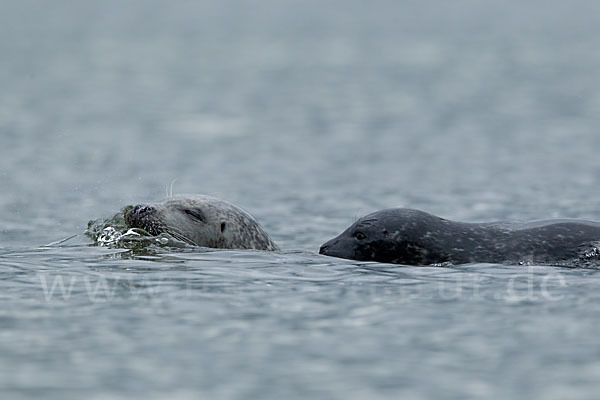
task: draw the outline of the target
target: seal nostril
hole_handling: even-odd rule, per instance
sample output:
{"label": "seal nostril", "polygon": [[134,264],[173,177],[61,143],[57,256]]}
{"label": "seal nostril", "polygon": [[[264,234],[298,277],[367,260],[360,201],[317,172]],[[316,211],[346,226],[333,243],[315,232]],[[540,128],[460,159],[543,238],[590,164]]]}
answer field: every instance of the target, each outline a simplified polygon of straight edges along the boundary
{"label": "seal nostril", "polygon": [[324,254],[328,247],[327,245],[324,245],[320,247],[319,254]]}
{"label": "seal nostril", "polygon": [[152,212],[153,208],[149,206],[145,205],[138,205],[134,207],[133,212],[135,214],[139,216],[144,216]]}

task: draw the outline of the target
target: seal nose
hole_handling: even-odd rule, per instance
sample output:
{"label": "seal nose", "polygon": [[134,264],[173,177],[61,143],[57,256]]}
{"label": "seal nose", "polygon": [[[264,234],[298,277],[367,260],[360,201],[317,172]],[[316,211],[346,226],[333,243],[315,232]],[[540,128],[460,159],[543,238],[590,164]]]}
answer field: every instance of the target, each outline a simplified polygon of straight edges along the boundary
{"label": "seal nose", "polygon": [[327,245],[329,244],[325,244],[321,246],[319,250],[319,254],[326,254],[326,252],[329,246]]}
{"label": "seal nose", "polygon": [[125,211],[124,218],[127,225],[131,228],[143,228],[149,216],[155,211],[154,207],[142,204],[131,207]]}
{"label": "seal nose", "polygon": [[132,213],[137,216],[139,217],[143,217],[153,212],[154,208],[150,206],[141,204],[142,205],[137,205],[133,208]]}

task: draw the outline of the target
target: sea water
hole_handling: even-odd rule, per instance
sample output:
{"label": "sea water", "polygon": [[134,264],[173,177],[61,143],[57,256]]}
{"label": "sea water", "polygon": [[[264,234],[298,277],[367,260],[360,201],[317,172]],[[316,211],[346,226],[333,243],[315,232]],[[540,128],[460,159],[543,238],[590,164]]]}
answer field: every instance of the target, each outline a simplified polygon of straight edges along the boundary
{"label": "sea water", "polygon": [[[450,219],[473,222],[561,217],[600,220],[600,51],[600,3],[589,1],[358,1],[350,0],[161,2],[156,0],[87,2],[59,0],[48,4],[31,1],[3,1],[0,7],[0,293],[0,395],[1,399],[242,398],[595,399],[600,388],[600,273],[595,269],[480,264],[421,267],[356,262],[317,255],[319,247],[369,211],[398,206],[417,208]],[[88,221],[111,217],[125,205],[163,199],[172,188],[174,194],[197,193],[222,197],[252,212],[283,250],[279,252],[216,250],[158,245],[141,248],[100,246],[84,234]]]}

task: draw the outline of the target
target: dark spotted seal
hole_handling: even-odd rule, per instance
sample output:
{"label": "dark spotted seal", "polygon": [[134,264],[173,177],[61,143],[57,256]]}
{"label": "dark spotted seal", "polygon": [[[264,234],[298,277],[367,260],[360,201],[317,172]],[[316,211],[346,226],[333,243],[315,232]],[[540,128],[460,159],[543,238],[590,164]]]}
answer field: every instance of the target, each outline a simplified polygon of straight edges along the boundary
{"label": "dark spotted seal", "polygon": [[493,263],[514,263],[523,261],[536,263],[555,264],[580,258],[597,248],[600,240],[600,222],[572,219],[560,219],[525,222],[464,223],[447,220],[418,210],[398,208],[379,211],[368,215],[360,219],[338,236],[324,244],[320,249],[321,254],[336,257],[364,261],[374,261],[412,265],[423,265],[443,263],[461,264],[474,262]]}
{"label": "dark spotted seal", "polygon": [[194,245],[213,248],[238,249],[277,250],[277,246],[252,216],[238,207],[226,201],[208,196],[194,195],[168,198],[161,202],[152,204],[143,204],[130,207],[125,211],[125,221],[129,227],[142,229],[152,235],[166,233],[179,240]]}

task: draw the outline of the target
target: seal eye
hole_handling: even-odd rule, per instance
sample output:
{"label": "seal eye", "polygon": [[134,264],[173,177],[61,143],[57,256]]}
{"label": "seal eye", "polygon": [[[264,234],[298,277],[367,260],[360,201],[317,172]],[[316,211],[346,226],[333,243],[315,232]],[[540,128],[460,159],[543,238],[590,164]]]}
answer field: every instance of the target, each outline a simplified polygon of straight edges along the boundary
{"label": "seal eye", "polygon": [[226,224],[225,222],[221,222],[220,226],[220,230],[222,234],[224,232],[226,228]]}
{"label": "seal eye", "polygon": [[366,235],[362,232],[360,231],[358,231],[354,233],[353,236],[355,238],[358,240],[362,240],[366,239]]}
{"label": "seal eye", "polygon": [[206,219],[204,215],[201,210],[192,208],[187,208],[183,210],[183,212],[197,220],[201,222],[206,223]]}

